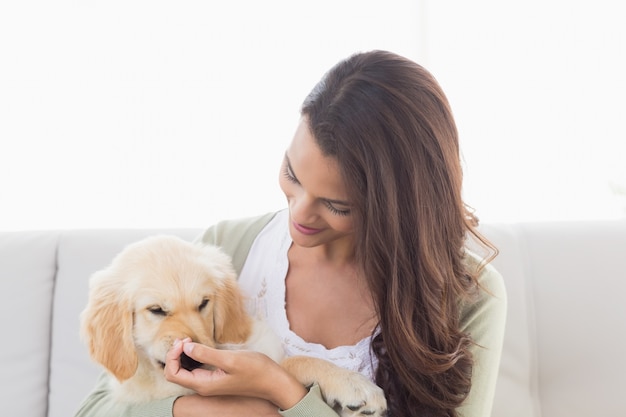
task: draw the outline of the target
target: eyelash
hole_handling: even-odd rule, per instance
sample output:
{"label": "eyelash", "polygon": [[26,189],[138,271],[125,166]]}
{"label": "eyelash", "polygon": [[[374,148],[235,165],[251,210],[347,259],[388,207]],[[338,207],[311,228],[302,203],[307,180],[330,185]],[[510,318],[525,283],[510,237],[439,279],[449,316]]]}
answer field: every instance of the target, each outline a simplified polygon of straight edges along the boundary
{"label": "eyelash", "polygon": [[299,184],[299,182],[289,171],[289,166],[285,163],[284,169],[283,170],[283,174],[286,178],[286,179],[295,184]]}
{"label": "eyelash", "polygon": [[[340,210],[335,207],[329,201],[324,201],[324,204],[326,207],[332,214],[340,216],[346,216],[350,214],[351,210]],[[283,170],[283,174],[287,180],[295,184],[300,184],[298,180],[290,173],[289,167],[286,163]]]}
{"label": "eyelash", "polygon": [[330,202],[326,201],[324,203],[327,208],[332,214],[340,216],[346,216],[350,214],[350,210],[340,210],[334,207]]}

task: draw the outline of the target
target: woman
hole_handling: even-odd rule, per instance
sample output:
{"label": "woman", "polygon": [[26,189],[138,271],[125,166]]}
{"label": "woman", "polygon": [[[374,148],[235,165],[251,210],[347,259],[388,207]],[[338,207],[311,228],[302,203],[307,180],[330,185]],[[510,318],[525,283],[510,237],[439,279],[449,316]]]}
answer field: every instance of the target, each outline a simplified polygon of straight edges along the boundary
{"label": "woman", "polygon": [[[300,123],[286,152],[280,174],[280,185],[287,198],[288,210],[252,219],[223,222],[206,231],[203,241],[219,245],[232,256],[242,287],[252,299],[252,312],[265,318],[284,341],[287,354],[307,354],[322,357],[371,377],[386,393],[390,416],[449,416],[482,417],[490,414],[503,339],[506,299],[501,277],[488,263],[497,251],[476,232],[476,220],[461,198],[462,177],[457,132],[447,99],[433,77],[418,64],[383,50],[354,55],[336,65],[322,78],[303,103]],[[182,340],[169,353],[165,373],[169,380],[195,389],[200,395],[171,399],[116,413],[129,415],[198,416],[248,415],[323,416],[337,415],[321,399],[316,385],[308,390],[263,355],[249,352],[219,351]],[[110,405],[105,388],[99,388],[88,398],[81,415],[101,415]],[[191,373],[180,368],[179,357],[183,351],[200,361],[216,365],[220,372]],[[470,237],[492,252],[488,259],[480,260],[465,248]]]}

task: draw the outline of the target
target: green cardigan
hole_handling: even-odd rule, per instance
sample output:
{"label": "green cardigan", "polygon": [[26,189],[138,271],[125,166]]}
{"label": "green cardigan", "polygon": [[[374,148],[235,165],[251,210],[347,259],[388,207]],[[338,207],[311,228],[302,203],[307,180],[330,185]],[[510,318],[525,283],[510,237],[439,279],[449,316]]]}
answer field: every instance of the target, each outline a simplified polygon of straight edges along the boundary
{"label": "green cardigan", "polygon": [[[473,352],[475,362],[470,393],[464,404],[459,410],[462,417],[486,417],[490,415],[493,401],[502,345],[506,312],[506,294],[502,278],[490,265],[482,270],[479,280],[482,290],[478,298],[463,306],[461,323],[462,329],[470,334],[476,343]],[[236,220],[222,221],[207,230],[199,239],[204,243],[218,245],[231,256],[233,264],[237,272],[241,271],[253,242],[257,235],[273,217],[275,212],[256,217]],[[172,407],[176,397],[169,398],[139,405],[125,405],[115,404],[108,391],[108,375],[102,374],[92,392],[83,403],[75,417],[103,417],[107,416],[126,417],[172,417]],[[286,417],[337,417],[336,413],[323,401],[318,386],[313,386],[306,397],[291,409],[279,412]],[[469,267],[477,267],[480,260],[470,253],[467,258]]]}

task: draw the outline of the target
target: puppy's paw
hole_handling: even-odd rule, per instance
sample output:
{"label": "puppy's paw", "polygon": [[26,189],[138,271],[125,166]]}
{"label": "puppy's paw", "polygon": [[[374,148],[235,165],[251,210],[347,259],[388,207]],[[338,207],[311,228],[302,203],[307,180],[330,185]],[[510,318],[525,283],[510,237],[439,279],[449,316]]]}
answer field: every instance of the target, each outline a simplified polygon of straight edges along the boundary
{"label": "puppy's paw", "polygon": [[376,417],[386,416],[387,404],[383,390],[362,374],[342,368],[322,359],[303,356],[294,356],[282,360],[281,365],[293,375],[305,386],[317,382],[325,400],[341,417],[371,416]]}
{"label": "puppy's paw", "polygon": [[323,395],[327,403],[342,417],[354,417],[361,416],[382,417],[386,415],[387,405],[383,390],[361,374],[345,370],[337,375],[324,381],[320,381],[320,386]]}

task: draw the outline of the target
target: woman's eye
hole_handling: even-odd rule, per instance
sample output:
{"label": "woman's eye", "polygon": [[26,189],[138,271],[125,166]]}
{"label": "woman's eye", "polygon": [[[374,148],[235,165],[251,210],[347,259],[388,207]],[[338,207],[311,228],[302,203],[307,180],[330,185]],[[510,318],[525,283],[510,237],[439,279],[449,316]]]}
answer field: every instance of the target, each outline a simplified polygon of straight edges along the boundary
{"label": "woman's eye", "polygon": [[202,311],[208,304],[210,299],[206,298],[205,297],[198,307],[198,311]]}
{"label": "woman's eye", "polygon": [[152,314],[160,316],[166,316],[167,314],[168,313],[159,306],[152,306],[147,309],[152,313]]}
{"label": "woman's eye", "polygon": [[327,201],[326,200],[325,204],[328,209],[332,214],[340,216],[346,216],[350,214],[352,210],[348,209],[340,209],[334,206],[331,202]]}
{"label": "woman's eye", "polygon": [[287,180],[293,183],[298,184],[299,184],[299,182],[295,176],[293,174],[288,164],[286,162],[284,165],[283,174]]}

